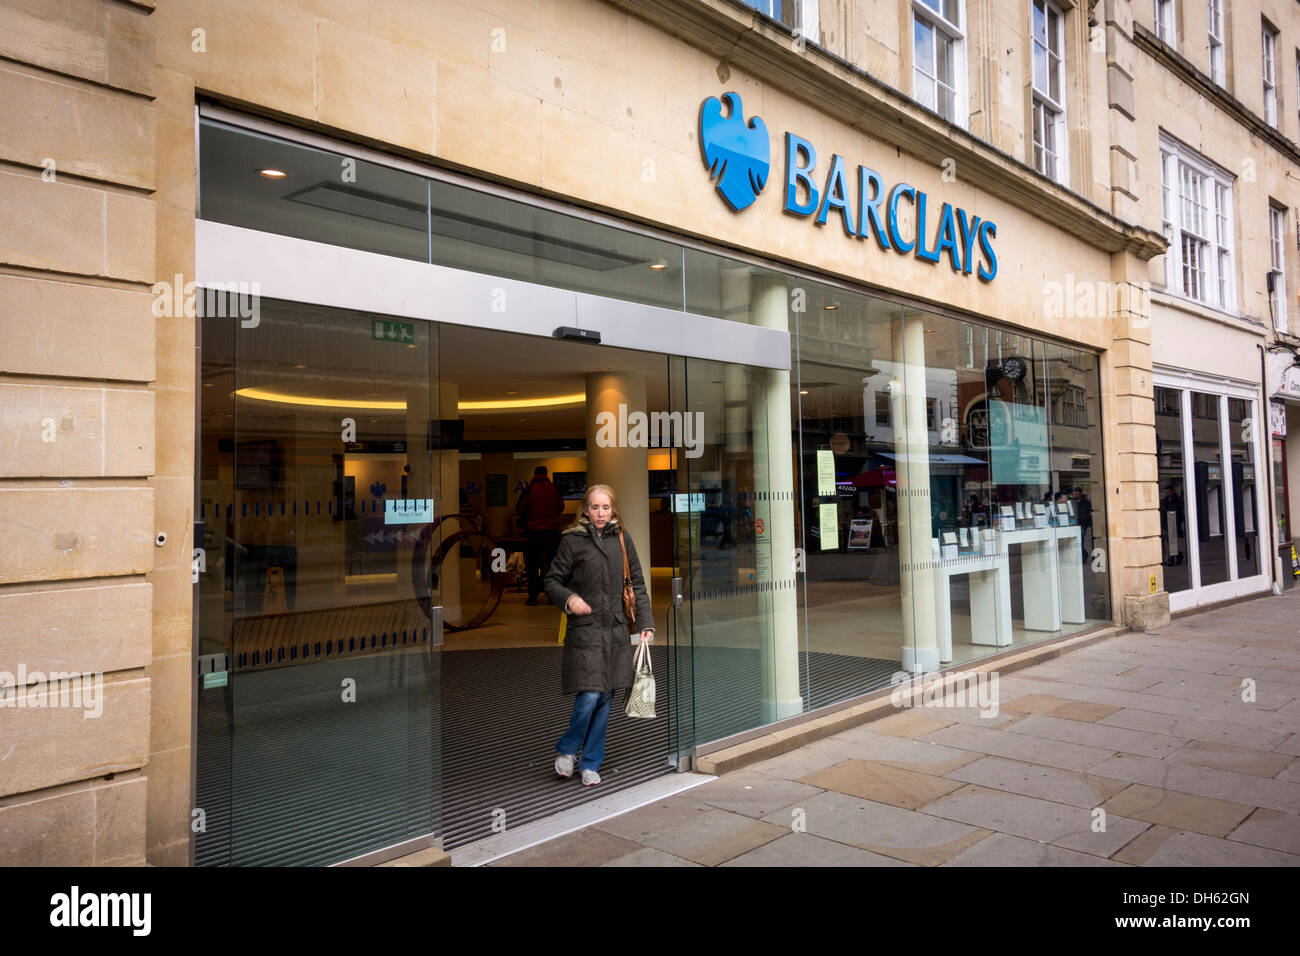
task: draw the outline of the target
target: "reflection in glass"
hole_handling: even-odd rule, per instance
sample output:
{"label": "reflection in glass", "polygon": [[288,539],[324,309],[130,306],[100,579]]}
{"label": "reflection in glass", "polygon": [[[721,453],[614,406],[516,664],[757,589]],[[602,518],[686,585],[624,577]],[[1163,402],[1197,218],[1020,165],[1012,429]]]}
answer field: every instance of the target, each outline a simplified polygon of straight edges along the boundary
{"label": "reflection in glass", "polygon": [[1200,582],[1201,587],[1229,580],[1227,557],[1227,515],[1225,498],[1228,487],[1224,474],[1220,438],[1220,396],[1191,391],[1193,457],[1194,463]]}
{"label": "reflection in glass", "polygon": [[1190,572],[1191,562],[1186,534],[1186,517],[1182,404],[1182,391],[1157,386],[1154,395],[1158,477],[1160,489],[1160,527],[1165,588],[1171,594],[1191,588]]}
{"label": "reflection in glass", "polygon": [[200,690],[199,725],[219,729],[200,742],[200,798],[230,809],[221,832],[199,841],[199,862],[236,865],[326,864],[434,833],[440,793],[437,628],[421,606],[421,585],[410,569],[410,541],[431,524],[438,490],[427,440],[429,421],[437,419],[431,386],[435,326],[264,300],[256,327],[233,327],[234,319],[204,319],[202,442],[214,452],[201,465],[201,502],[208,552],[224,556],[201,580],[201,651],[222,649],[227,681]]}
{"label": "reflection in glass", "polygon": [[1236,538],[1237,578],[1245,578],[1261,573],[1262,565],[1259,549],[1258,510],[1260,489],[1264,487],[1263,475],[1257,474],[1253,451],[1254,439],[1253,402],[1244,399],[1228,398],[1229,445],[1231,457],[1231,477]]}

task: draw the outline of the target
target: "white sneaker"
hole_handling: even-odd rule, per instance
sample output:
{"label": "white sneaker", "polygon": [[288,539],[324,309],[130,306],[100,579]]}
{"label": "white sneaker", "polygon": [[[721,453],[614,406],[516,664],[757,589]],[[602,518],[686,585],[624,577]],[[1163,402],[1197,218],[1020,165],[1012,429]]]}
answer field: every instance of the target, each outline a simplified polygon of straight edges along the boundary
{"label": "white sneaker", "polygon": [[594,770],[584,770],[581,772],[582,784],[585,786],[591,786],[601,784],[601,779],[598,773]]}
{"label": "white sneaker", "polygon": [[561,754],[556,758],[554,766],[556,775],[566,779],[572,776],[575,765],[576,755]]}

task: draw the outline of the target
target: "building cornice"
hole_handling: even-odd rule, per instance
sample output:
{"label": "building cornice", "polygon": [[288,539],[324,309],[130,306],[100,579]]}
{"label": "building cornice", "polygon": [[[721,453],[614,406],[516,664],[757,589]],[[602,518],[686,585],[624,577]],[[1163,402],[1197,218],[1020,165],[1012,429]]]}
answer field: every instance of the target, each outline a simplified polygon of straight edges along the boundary
{"label": "building cornice", "polygon": [[1266,142],[1296,164],[1300,166],[1300,148],[1224,88],[1215,82],[1143,25],[1134,23],[1134,43],[1157,62],[1214,104],[1253,134]]}
{"label": "building cornice", "polygon": [[1112,253],[1126,251],[1145,261],[1164,253],[1167,243],[1160,233],[1129,223],[1037,172],[1026,164],[933,113],[855,65],[810,41],[797,44],[788,30],[769,18],[732,0],[608,0],[606,1],[753,75],[828,114],[834,115],[868,136],[885,141],[938,166],[947,158],[955,161],[960,178],[1102,250]]}

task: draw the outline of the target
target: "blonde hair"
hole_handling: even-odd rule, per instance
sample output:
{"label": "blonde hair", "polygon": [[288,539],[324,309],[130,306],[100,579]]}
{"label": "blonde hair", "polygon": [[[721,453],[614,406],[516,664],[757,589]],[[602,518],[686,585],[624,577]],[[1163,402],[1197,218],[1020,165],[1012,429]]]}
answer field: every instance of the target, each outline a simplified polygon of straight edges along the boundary
{"label": "blonde hair", "polygon": [[594,494],[599,492],[603,493],[609,497],[611,508],[611,520],[621,527],[622,519],[618,506],[616,493],[611,486],[604,484],[590,485],[585,494],[580,505],[579,516],[590,520],[587,512]]}

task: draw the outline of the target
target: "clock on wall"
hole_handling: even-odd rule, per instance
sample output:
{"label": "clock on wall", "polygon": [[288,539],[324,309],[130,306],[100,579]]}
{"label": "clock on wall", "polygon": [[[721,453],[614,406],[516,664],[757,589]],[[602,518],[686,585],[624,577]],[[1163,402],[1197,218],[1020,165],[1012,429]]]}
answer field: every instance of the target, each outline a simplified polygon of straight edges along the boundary
{"label": "clock on wall", "polygon": [[1003,361],[1001,369],[1002,377],[1012,382],[1019,382],[1024,378],[1028,370],[1028,361],[1022,357],[1012,356]]}

